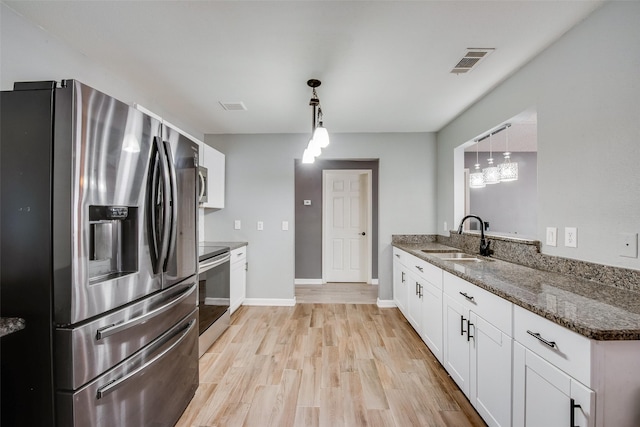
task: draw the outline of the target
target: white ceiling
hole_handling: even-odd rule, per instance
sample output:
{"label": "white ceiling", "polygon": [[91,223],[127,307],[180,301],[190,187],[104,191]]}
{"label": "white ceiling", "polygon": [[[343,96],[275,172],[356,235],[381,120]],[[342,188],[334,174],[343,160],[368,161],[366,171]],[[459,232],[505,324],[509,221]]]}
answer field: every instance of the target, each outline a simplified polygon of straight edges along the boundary
{"label": "white ceiling", "polygon": [[[9,7],[117,75],[138,84],[143,91],[154,94],[159,104],[206,133],[310,133],[312,108],[307,105],[312,92],[305,82],[312,77],[323,81],[318,93],[329,132],[414,132],[437,131],[602,4],[602,0],[563,1],[549,0],[525,1],[448,1],[85,1],[4,1]],[[449,73],[468,48],[496,48],[477,68],[464,76]],[[223,110],[219,102],[243,102],[249,110],[240,112]]]}

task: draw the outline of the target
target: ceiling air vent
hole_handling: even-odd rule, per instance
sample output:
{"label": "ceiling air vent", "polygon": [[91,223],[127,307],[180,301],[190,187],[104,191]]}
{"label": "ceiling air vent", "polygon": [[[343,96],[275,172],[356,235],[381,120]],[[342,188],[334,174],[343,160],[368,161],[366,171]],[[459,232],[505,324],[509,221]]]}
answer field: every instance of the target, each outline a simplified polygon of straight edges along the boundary
{"label": "ceiling air vent", "polygon": [[246,111],[247,109],[243,102],[223,102],[221,101],[219,102],[223,109],[229,111]]}
{"label": "ceiling air vent", "polygon": [[458,74],[468,73],[470,71],[481,61],[489,55],[494,49],[492,48],[468,48],[466,53],[462,59],[457,63],[451,71],[451,73]]}

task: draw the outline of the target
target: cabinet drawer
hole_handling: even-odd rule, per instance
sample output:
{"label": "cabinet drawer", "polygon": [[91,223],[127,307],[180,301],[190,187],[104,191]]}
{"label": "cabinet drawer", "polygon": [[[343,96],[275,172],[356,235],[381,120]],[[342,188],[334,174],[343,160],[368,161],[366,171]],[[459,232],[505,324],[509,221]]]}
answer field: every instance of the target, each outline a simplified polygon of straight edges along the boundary
{"label": "cabinet drawer", "polygon": [[447,272],[444,272],[444,292],[454,300],[483,318],[509,336],[513,336],[512,324],[513,314],[513,304],[483,289]]}
{"label": "cabinet drawer", "polygon": [[230,263],[232,264],[238,262],[240,262],[246,260],[246,247],[247,246],[235,249],[230,252]]}
{"label": "cabinet drawer", "polygon": [[587,338],[542,317],[519,306],[514,307],[514,338],[530,350],[587,386],[591,387],[590,365],[591,355],[591,341]]}
{"label": "cabinet drawer", "polygon": [[426,280],[438,288],[442,290],[442,270],[439,268],[421,259],[409,254],[405,258],[405,266],[412,272],[422,279]]}

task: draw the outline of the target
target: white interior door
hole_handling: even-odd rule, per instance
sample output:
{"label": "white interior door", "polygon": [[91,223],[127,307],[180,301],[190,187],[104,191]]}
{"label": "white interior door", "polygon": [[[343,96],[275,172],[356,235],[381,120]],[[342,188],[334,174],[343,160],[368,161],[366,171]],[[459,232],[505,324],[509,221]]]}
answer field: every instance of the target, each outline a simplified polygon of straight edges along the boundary
{"label": "white interior door", "polygon": [[323,175],[323,278],[324,282],[371,282],[370,266],[371,248],[371,170],[324,170]]}

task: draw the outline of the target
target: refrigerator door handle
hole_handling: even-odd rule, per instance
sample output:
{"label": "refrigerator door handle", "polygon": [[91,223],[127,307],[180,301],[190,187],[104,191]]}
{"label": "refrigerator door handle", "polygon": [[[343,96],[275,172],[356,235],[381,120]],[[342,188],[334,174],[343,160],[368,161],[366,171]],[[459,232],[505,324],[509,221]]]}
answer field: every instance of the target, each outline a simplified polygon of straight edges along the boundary
{"label": "refrigerator door handle", "polygon": [[158,266],[165,266],[169,251],[171,227],[170,223],[171,219],[171,212],[172,198],[172,184],[170,174],[170,164],[168,160],[164,145],[159,138],[156,141],[158,147],[160,162],[162,173],[162,184],[163,188],[162,201],[162,233],[158,261]]}
{"label": "refrigerator door handle", "polygon": [[105,327],[98,329],[96,333],[96,340],[101,340],[107,337],[140,324],[174,307],[190,296],[191,292],[196,286],[196,283],[190,287],[184,289],[176,295],[173,295],[169,301],[161,306],[148,312],[143,315],[136,317],[124,322],[105,326]]}
{"label": "refrigerator door handle", "polygon": [[165,202],[170,205],[171,219],[168,223],[169,233],[169,241],[166,254],[165,252],[164,270],[166,271],[169,254],[174,252],[177,234],[178,199],[177,196],[177,179],[173,157],[170,144],[168,141],[164,141],[164,146],[168,168],[169,182],[169,186],[171,190],[170,197],[165,199]]}
{"label": "refrigerator door handle", "polygon": [[96,399],[100,399],[112,392],[116,390],[127,382],[127,381],[143,371],[177,346],[179,345],[194,327],[196,323],[195,319],[189,322],[186,326],[173,336],[170,338],[173,339],[177,336],[180,336],[174,342],[150,360],[131,372],[120,378],[112,381],[97,389]]}
{"label": "refrigerator door handle", "polygon": [[159,189],[161,179],[160,174],[161,162],[160,145],[157,137],[155,137],[152,145],[151,154],[151,160],[149,174],[150,177],[148,190],[149,198],[148,208],[149,212],[148,228],[150,237],[151,255],[153,266],[154,275],[160,273],[160,268],[163,258],[160,247],[161,243],[159,233],[159,214],[156,209],[159,203],[160,192]]}

